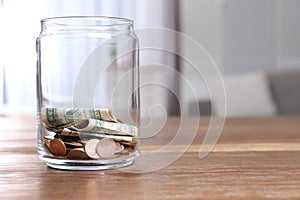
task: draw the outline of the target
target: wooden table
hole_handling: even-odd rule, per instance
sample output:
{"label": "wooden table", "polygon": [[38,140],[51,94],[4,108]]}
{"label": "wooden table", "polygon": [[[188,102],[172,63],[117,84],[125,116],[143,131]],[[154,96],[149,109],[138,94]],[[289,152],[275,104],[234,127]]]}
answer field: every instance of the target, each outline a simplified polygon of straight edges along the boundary
{"label": "wooden table", "polygon": [[[74,200],[79,199],[172,199],[293,199],[300,199],[300,117],[253,118],[235,119],[227,119],[222,133],[213,151],[203,159],[199,159],[198,154],[199,148],[208,125],[208,119],[202,119],[198,134],[189,148],[180,158],[165,168],[149,173],[136,174],[122,172],[118,170],[94,171],[67,171],[51,169],[38,159],[35,146],[35,118],[26,116],[0,116],[0,200],[13,199],[57,199],[61,200],[70,199]],[[151,151],[164,145],[173,137],[179,122],[179,118],[170,118],[161,133],[143,143],[142,152]],[[185,122],[184,127],[189,130],[189,122]],[[189,119],[190,123],[198,119]]]}

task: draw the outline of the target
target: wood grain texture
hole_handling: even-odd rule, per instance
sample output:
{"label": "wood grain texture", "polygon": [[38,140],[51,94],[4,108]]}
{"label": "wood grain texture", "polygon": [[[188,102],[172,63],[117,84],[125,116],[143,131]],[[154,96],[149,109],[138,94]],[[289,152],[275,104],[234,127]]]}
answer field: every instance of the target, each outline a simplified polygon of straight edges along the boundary
{"label": "wood grain texture", "polygon": [[[125,173],[118,170],[94,171],[69,171],[57,170],[49,168],[38,158],[35,146],[35,118],[26,116],[2,116],[0,122],[0,200],[11,199],[58,199],[63,200],[70,199],[74,200],[81,199],[205,199],[300,199],[300,117],[255,118],[233,119],[227,119],[221,136],[213,151],[203,159],[198,158],[199,150],[208,126],[209,119],[201,119],[201,125],[198,129],[198,133],[193,143],[181,157],[169,166],[155,172],[139,174]],[[180,120],[176,118],[170,118],[160,133],[142,142],[142,152],[151,152],[167,144],[175,135]],[[190,119],[183,125],[188,134],[189,123],[196,119]]]}

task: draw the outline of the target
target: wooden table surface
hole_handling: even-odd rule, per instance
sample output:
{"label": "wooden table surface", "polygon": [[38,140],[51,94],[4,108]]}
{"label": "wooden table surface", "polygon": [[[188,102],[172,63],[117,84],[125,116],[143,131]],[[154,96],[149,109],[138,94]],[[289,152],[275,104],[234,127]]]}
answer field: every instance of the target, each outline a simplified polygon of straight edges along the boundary
{"label": "wooden table surface", "polygon": [[[79,199],[89,200],[102,199],[207,199],[300,199],[300,117],[253,118],[233,119],[226,119],[224,128],[216,146],[203,160],[198,157],[199,149],[208,125],[208,119],[201,119],[199,130],[197,135],[189,149],[177,160],[163,169],[148,173],[127,173],[117,170],[93,171],[65,171],[48,168],[38,157],[35,145],[36,126],[34,117],[26,116],[0,116],[0,200],[13,199],[57,199],[61,200],[70,199],[74,200]],[[179,118],[170,118],[159,134],[142,143],[142,152],[152,151],[167,144],[169,140],[173,138],[179,123]],[[190,119],[182,125],[188,132],[190,123],[198,119]]]}

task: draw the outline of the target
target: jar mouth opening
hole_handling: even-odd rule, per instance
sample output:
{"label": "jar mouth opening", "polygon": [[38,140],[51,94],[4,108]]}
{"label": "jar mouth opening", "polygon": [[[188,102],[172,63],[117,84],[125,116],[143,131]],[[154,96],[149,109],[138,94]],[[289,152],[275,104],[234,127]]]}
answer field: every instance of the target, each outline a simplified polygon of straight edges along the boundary
{"label": "jar mouth opening", "polygon": [[128,26],[132,26],[134,22],[130,19],[126,18],[109,16],[63,16],[65,17],[60,17],[46,18],[41,20],[41,24],[52,26],[56,26],[63,27],[67,26],[68,27],[95,27],[99,28],[103,27],[111,27]]}

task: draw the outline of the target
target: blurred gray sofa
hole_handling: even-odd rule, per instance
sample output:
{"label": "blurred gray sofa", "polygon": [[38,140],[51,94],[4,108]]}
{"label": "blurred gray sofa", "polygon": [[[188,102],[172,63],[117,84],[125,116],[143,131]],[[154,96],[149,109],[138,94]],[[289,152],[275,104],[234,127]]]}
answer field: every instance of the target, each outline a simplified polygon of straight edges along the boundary
{"label": "blurred gray sofa", "polygon": [[[300,115],[300,70],[287,70],[283,71],[270,72],[266,74],[266,78],[268,82],[270,92],[274,102],[276,106],[278,116],[279,115]],[[189,115],[192,116],[199,115],[194,111],[198,111],[197,107],[199,107],[201,116],[204,115],[211,115],[212,113],[211,109],[212,105],[210,100],[202,100],[197,102],[190,102],[189,107]]]}
{"label": "blurred gray sofa", "polygon": [[278,114],[281,115],[300,115],[300,70],[291,70],[287,71],[275,72],[267,74],[267,79],[268,77],[271,92],[273,96],[273,98],[277,107]]}

